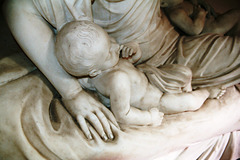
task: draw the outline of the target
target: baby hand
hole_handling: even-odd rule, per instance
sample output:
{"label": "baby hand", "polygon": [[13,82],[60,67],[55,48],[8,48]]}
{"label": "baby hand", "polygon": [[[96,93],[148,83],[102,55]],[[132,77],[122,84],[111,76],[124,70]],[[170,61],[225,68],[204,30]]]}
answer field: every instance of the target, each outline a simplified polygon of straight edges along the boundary
{"label": "baby hand", "polygon": [[140,59],[142,54],[139,44],[135,42],[131,42],[124,44],[122,47],[122,58],[125,59],[129,60],[131,63],[135,63],[136,62]]}
{"label": "baby hand", "polygon": [[152,124],[150,125],[155,126],[159,126],[162,122],[164,114],[161,112],[156,108],[151,108],[149,112],[150,112],[152,120]]}
{"label": "baby hand", "polygon": [[208,13],[208,11],[206,11],[202,8],[199,6],[198,5],[198,10],[200,15],[206,16]]}
{"label": "baby hand", "polygon": [[122,45],[122,57],[123,59],[127,59],[131,57],[137,53],[135,52],[134,51],[130,46],[128,46]]}

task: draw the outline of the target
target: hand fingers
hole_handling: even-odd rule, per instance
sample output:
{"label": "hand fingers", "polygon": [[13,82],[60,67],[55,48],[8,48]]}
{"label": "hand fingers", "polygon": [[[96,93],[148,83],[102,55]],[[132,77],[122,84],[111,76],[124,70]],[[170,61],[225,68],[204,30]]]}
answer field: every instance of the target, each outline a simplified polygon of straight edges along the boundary
{"label": "hand fingers", "polygon": [[101,144],[102,143],[102,139],[99,135],[97,131],[90,125],[89,124],[89,129],[93,137],[95,144]]}
{"label": "hand fingers", "polygon": [[126,51],[127,47],[123,47],[122,52],[122,58],[126,58],[127,56],[127,55]]}
{"label": "hand fingers", "polygon": [[130,55],[130,48],[127,48],[127,54],[126,52],[127,55],[127,59]]}
{"label": "hand fingers", "polygon": [[125,45],[120,45],[120,50],[122,50],[124,46]]}
{"label": "hand fingers", "polygon": [[164,113],[159,111],[159,116],[163,118],[164,114]]}
{"label": "hand fingers", "polygon": [[217,95],[216,99],[220,99],[226,92],[226,89],[222,89],[218,95]]}
{"label": "hand fingers", "polygon": [[158,113],[160,111],[156,108],[151,108],[150,111],[152,113]]}
{"label": "hand fingers", "polygon": [[103,139],[104,140],[106,141],[108,139],[103,129],[102,125],[99,120],[97,116],[94,114],[92,114],[86,117],[87,119],[96,130]]}
{"label": "hand fingers", "polygon": [[122,55],[122,58],[126,57],[125,56],[125,47],[123,47],[121,51]]}
{"label": "hand fingers", "polygon": [[77,116],[77,120],[80,126],[80,127],[87,138],[91,140],[92,138],[92,136],[90,132],[86,122],[84,118],[85,117],[79,116]]}
{"label": "hand fingers", "polygon": [[114,137],[111,130],[110,125],[107,119],[104,114],[100,111],[97,111],[96,114],[102,124],[104,129],[105,129],[106,135],[107,133],[108,138],[113,139]]}
{"label": "hand fingers", "polygon": [[132,48],[124,46],[122,49],[122,58],[128,58],[135,54]]}
{"label": "hand fingers", "polygon": [[136,53],[134,53],[132,48],[128,48],[127,52],[128,56],[129,57],[130,57],[135,54]]}
{"label": "hand fingers", "polygon": [[108,119],[118,128],[120,128],[114,116],[111,111],[106,108],[107,107],[102,107],[101,109],[104,114],[107,118]]}
{"label": "hand fingers", "polygon": [[123,46],[122,53],[122,58],[127,58],[131,56],[133,52],[134,51],[130,48],[125,46],[124,48]]}
{"label": "hand fingers", "polygon": [[129,53],[130,51],[129,56],[131,56],[133,55],[133,49],[130,49]]}
{"label": "hand fingers", "polygon": [[115,125],[110,121],[108,120],[109,123],[111,127],[112,132],[114,136],[114,140],[117,140],[119,136],[119,133],[120,131],[121,133],[120,128],[115,127],[117,126]]}

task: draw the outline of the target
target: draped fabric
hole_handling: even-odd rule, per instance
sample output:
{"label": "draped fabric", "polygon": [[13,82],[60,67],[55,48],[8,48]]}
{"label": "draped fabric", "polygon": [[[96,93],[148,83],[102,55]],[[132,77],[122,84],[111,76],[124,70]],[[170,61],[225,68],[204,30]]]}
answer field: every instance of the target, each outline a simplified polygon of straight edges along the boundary
{"label": "draped fabric", "polygon": [[192,84],[196,87],[201,87],[221,85],[227,87],[235,84],[240,83],[240,38],[238,37],[221,36],[216,34],[204,34],[194,37],[182,37],[178,44],[177,53],[175,63],[184,65],[190,67],[192,71],[193,75],[193,79]]}
{"label": "draped fabric", "polygon": [[[198,88],[216,86],[228,87],[236,84],[240,83],[240,38],[238,37],[221,36],[216,34],[204,34],[199,36],[189,37],[181,37],[176,46],[176,51],[165,61],[161,59],[161,53],[157,53],[144,64],[140,68],[149,68],[149,65],[157,68],[158,72],[154,73],[158,75],[151,75],[147,74],[147,69],[142,69],[151,80],[153,76],[154,77],[158,77],[159,80],[154,82],[155,86],[161,86],[168,82],[172,82],[171,77],[163,76],[160,74],[163,61],[165,64],[163,65],[172,64],[176,64],[185,66],[189,67],[192,71],[192,84],[193,88]],[[176,72],[182,72],[181,69],[176,68]],[[180,81],[183,78],[177,78],[176,82]],[[174,93],[174,91],[166,90],[164,91]],[[163,77],[166,77],[163,84]],[[179,82],[179,87],[184,87],[180,84]],[[167,85],[175,85],[173,83]]]}
{"label": "draped fabric", "polygon": [[192,90],[191,83],[192,77],[192,73],[190,69],[189,68],[182,65],[175,64],[171,64],[163,65],[157,68],[150,65],[144,64],[140,65],[138,65],[137,68],[143,72],[148,78],[149,82],[158,88],[163,92],[172,93],[181,93],[184,91],[190,91]]}
{"label": "draped fabric", "polygon": [[113,0],[98,0],[93,4],[92,8],[94,20],[95,23],[101,26],[108,32],[110,36],[114,37],[118,43],[123,44],[132,41],[139,42],[143,54],[139,62],[144,62],[155,54],[159,54],[157,58],[162,62],[155,63],[151,61],[151,65],[158,66],[164,63],[174,52],[176,48],[174,48],[180,36],[175,32],[174,28],[170,24],[166,17],[160,10],[160,0],[121,0],[116,2]]}
{"label": "draped fabric", "polygon": [[60,30],[64,24],[65,24],[72,21],[83,20],[87,20],[92,21],[91,2],[91,0],[33,0],[35,6],[43,17],[47,21],[54,27],[58,30]]}

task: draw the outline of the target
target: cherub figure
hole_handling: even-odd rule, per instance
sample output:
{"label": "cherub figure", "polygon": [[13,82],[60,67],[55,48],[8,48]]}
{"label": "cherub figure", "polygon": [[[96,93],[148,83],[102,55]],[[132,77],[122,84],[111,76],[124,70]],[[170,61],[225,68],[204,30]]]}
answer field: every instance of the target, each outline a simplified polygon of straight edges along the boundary
{"label": "cherub figure", "polygon": [[[183,2],[177,5],[171,1],[177,1],[175,0],[162,0],[161,6],[172,23],[181,31],[188,35],[198,35],[204,33],[215,33],[223,35],[225,34],[233,36],[236,35],[240,36],[240,26],[239,22],[240,18],[240,10],[235,9],[231,10],[228,11],[222,14],[217,14],[212,7],[203,0],[176,0],[179,1],[183,1]],[[172,2],[174,4],[171,6]]]}
{"label": "cherub figure", "polygon": [[[134,125],[160,125],[162,121],[164,113],[175,113],[184,111],[195,110],[201,107],[204,102],[210,95],[209,89],[201,89],[187,93],[187,92],[176,94],[164,93],[149,83],[145,75],[131,64],[135,62],[141,57],[141,51],[137,43],[133,42],[121,46],[108,36],[108,35],[100,26],[88,21],[80,21],[66,24],[60,31],[57,36],[56,43],[56,56],[63,68],[70,74],[81,79],[82,81],[85,80],[86,84],[81,84],[87,88],[93,88],[103,97],[110,98],[111,110],[119,123]],[[191,71],[189,70],[189,84],[191,84]],[[120,51],[122,51],[122,59],[119,58]],[[178,67],[186,69],[187,67],[178,65]]]}

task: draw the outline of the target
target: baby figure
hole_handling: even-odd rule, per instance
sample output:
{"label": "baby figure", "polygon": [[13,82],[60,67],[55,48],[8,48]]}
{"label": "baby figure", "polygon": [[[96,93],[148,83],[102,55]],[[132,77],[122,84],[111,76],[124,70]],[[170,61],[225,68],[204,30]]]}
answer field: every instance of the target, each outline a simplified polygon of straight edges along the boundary
{"label": "baby figure", "polygon": [[[164,113],[168,114],[192,110],[195,110],[201,107],[205,100],[209,97],[210,93],[207,89],[202,89],[190,92],[186,92],[177,94],[164,94],[157,88],[149,83],[147,78],[142,72],[135,68],[131,62],[136,62],[141,56],[141,52],[137,43],[129,43],[128,45],[120,47],[115,41],[111,39],[103,29],[94,23],[86,21],[70,22],[64,26],[57,35],[56,44],[56,56],[59,62],[68,73],[76,77],[87,80],[87,88],[93,88],[103,96],[110,99],[111,110],[119,123],[135,125],[160,125],[162,121]],[[122,49],[122,57],[126,59],[119,59],[120,51]]]}

